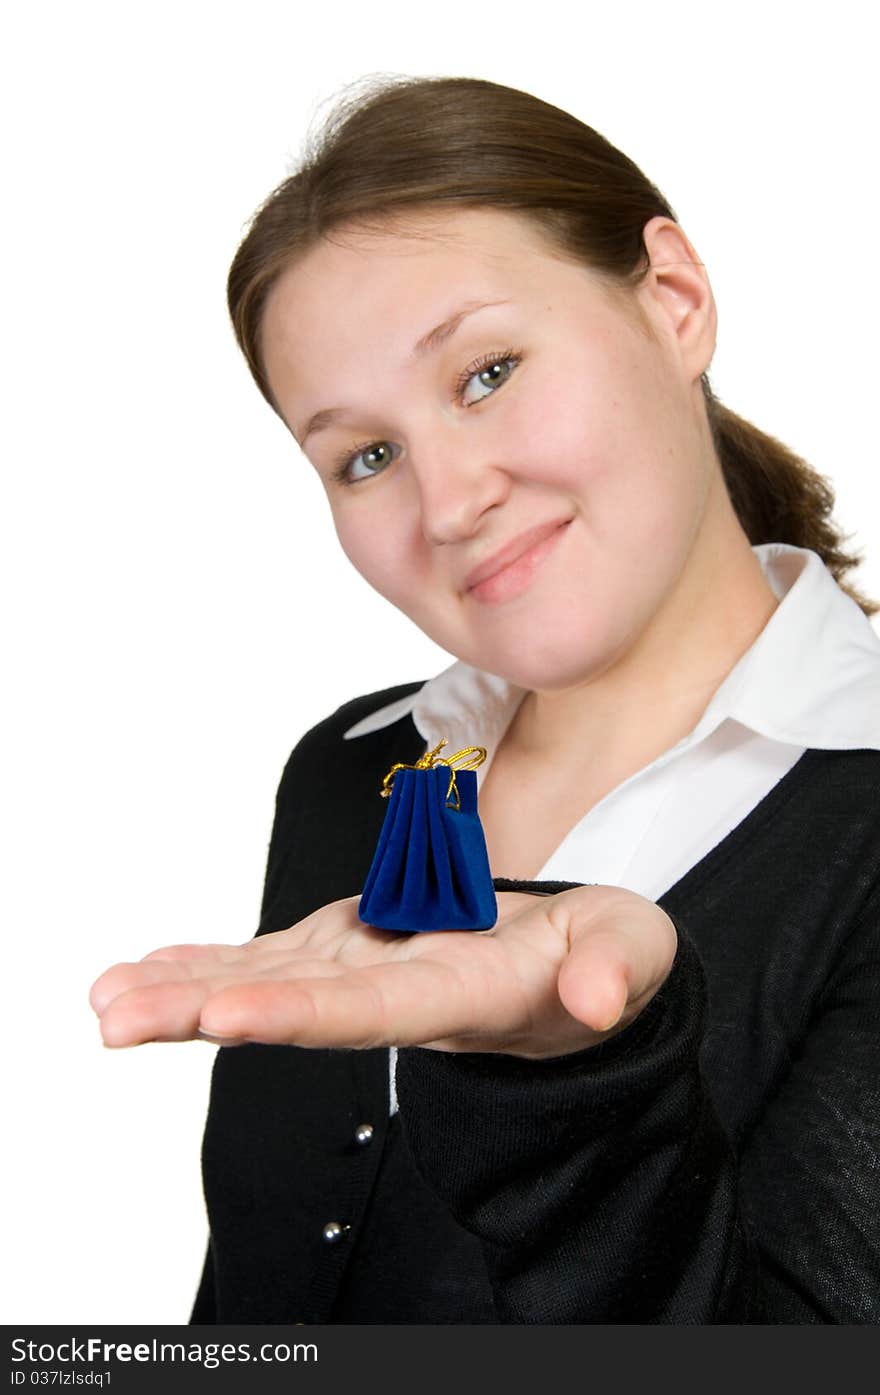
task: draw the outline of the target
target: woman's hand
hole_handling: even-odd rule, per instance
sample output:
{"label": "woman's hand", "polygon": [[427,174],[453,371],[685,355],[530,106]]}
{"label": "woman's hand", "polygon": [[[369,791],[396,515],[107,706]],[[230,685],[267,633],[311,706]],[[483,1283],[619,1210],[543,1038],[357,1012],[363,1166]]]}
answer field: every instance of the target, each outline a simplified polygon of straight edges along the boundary
{"label": "woman's hand", "polygon": [[656,993],[671,969],[678,941],[672,921],[655,903],[623,888],[593,884],[549,896],[498,892],[499,919],[491,931],[397,934],[362,925],[357,916],[358,896],[331,903],[289,928],[237,945],[177,945],[154,951],[138,963],[115,965],[91,987],[90,1002],[100,1017],[104,1044],[114,1047],[201,1038],[232,1045],[246,1042],[356,1048],[421,1045],[444,1051],[501,1052],[536,1059],[579,1051],[625,1028]]}

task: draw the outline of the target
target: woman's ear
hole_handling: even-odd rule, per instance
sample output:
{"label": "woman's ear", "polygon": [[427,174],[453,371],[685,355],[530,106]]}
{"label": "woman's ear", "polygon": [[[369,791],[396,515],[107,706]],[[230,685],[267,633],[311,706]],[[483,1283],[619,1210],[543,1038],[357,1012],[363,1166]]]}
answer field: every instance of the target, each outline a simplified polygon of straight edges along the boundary
{"label": "woman's ear", "polygon": [[673,339],[677,346],[682,365],[690,381],[697,380],[707,369],[714,354],[717,329],[717,310],[706,270],[679,224],[667,217],[658,215],[647,222],[643,230],[643,239],[650,265],[638,292],[644,309],[664,339]]}

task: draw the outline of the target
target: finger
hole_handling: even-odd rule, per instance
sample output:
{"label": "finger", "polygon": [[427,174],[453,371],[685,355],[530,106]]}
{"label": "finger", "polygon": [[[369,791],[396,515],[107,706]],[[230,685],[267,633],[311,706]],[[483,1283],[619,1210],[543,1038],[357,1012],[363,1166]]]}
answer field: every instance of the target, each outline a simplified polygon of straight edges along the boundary
{"label": "finger", "polygon": [[[246,965],[235,964],[226,972],[188,974],[189,965],[168,965],[176,976],[157,982],[136,982],[116,993],[101,1013],[101,1029],[105,1044],[116,1046],[141,1044],[148,1041],[179,1041],[192,1039],[199,1034],[199,1014],[204,1003],[219,992],[244,993],[254,983],[292,979],[318,980],[344,974],[346,969],[330,961],[288,955],[284,963],[276,956],[272,961],[254,960]],[[200,1034],[225,1039],[233,1033],[212,1033],[206,1029]],[[135,969],[142,966],[118,966]]]}
{"label": "finger", "polygon": [[242,1038],[272,1044],[297,1044],[303,1046],[365,1048],[393,1045],[408,1046],[474,1032],[474,1021],[491,1023],[491,1031],[507,1029],[510,1006],[502,996],[485,993],[473,982],[467,985],[452,964],[424,960],[408,960],[306,979],[298,977],[290,982],[264,981],[222,990],[204,1004],[199,1028],[211,1036]]}
{"label": "finger", "polygon": [[629,1000],[627,965],[617,938],[606,933],[599,932],[571,951],[560,972],[558,987],[560,1000],[568,1012],[596,1032],[606,1032],[619,1023]]}
{"label": "finger", "polygon": [[348,937],[364,939],[362,952],[372,953],[385,942],[395,938],[365,926],[357,919],[356,908],[360,897],[350,897],[324,906],[291,927],[251,939],[241,944],[207,943],[181,943],[161,947],[144,956],[138,963],[125,963],[113,966],[95,981],[89,992],[90,1005],[100,1015],[116,995],[133,987],[180,979],[213,976],[220,966],[237,966],[257,960],[284,962],[279,958],[307,945],[330,955],[338,945],[344,947]]}
{"label": "finger", "polygon": [[173,981],[191,977],[187,972],[184,964],[162,962],[146,963],[121,963],[113,966],[102,974],[93,984],[89,993],[89,1003],[99,1016],[104,1013],[114,998],[135,987],[148,985],[154,983]]}
{"label": "finger", "polygon": [[657,905],[635,896],[630,903],[623,899],[587,925],[572,924],[571,949],[561,968],[558,981],[559,996],[566,1010],[597,1032],[605,1032],[630,1022],[654,995],[668,975],[675,957],[677,938],[673,923]]}
{"label": "finger", "polygon": [[196,1034],[197,1040],[202,1040],[210,1044],[227,1047],[243,1045],[247,1044],[245,1039],[222,1038],[210,1035],[200,1030]]}
{"label": "finger", "polygon": [[180,944],[161,948],[150,953],[138,962],[125,962],[112,966],[93,983],[89,993],[89,1002],[99,1016],[104,1012],[114,997],[135,987],[146,987],[153,984],[213,977],[222,969],[232,969],[249,961],[248,945],[240,946],[225,944]]}
{"label": "finger", "polygon": [[133,987],[115,997],[101,1016],[100,1029],[104,1044],[109,1047],[133,1046],[151,1041],[181,1041],[195,1039],[198,1034],[200,1014],[205,1001],[227,983],[223,981],[203,980],[165,983],[158,987]]}
{"label": "finger", "polygon": [[115,997],[135,987],[146,987],[150,985],[215,977],[222,971],[232,972],[245,961],[240,948],[221,946],[182,946],[173,948],[206,951],[203,955],[165,956],[166,951],[157,951],[136,963],[121,963],[113,966],[98,978],[90,989],[89,1003],[100,1017]]}
{"label": "finger", "polygon": [[158,948],[144,956],[139,962],[144,963],[157,961],[166,962],[175,962],[202,961],[226,963],[235,961],[241,958],[247,948],[247,944],[239,945],[224,943],[183,943]]}

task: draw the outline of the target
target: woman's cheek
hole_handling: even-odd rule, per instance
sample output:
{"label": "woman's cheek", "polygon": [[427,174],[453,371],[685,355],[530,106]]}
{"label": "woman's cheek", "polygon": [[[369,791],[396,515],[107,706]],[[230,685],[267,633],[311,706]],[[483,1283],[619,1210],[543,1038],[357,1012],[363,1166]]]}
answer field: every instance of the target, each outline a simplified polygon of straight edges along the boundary
{"label": "woman's cheek", "polygon": [[367,510],[361,510],[358,519],[346,518],[343,510],[333,512],[338,540],[345,554],[354,567],[376,591],[394,604],[403,608],[407,596],[411,595],[417,583],[417,567],[405,540],[396,536],[393,521],[385,511],[381,517],[367,517]]}
{"label": "woman's cheek", "polygon": [[[536,375],[528,382],[528,390],[513,394],[513,379],[507,403],[498,402],[498,429],[490,448],[497,456],[496,463],[505,464],[512,474],[543,482],[546,475],[554,473],[563,464],[562,450],[573,434],[571,404],[566,394],[552,378],[541,379]],[[579,417],[582,430],[584,417]]]}
{"label": "woman's cheek", "polygon": [[333,521],[338,540],[344,553],[356,570],[372,584],[373,556],[376,551],[375,541],[372,546],[368,520],[350,514],[344,504],[340,506],[332,506]]}
{"label": "woman's cheek", "polygon": [[613,467],[605,420],[609,410],[607,401],[597,401],[592,387],[568,380],[562,385],[551,377],[540,388],[538,395],[540,406],[535,405],[516,422],[517,460],[526,463],[526,473],[539,482],[577,497],[581,489],[589,489],[594,480]]}

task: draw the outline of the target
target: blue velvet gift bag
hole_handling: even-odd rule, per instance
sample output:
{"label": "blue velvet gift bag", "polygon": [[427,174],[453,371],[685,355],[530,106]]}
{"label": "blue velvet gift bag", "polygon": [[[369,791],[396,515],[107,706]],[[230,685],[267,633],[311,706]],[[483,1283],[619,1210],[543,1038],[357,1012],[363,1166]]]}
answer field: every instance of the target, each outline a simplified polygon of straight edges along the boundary
{"label": "blue velvet gift bag", "polygon": [[[375,853],[357,909],[360,921],[385,930],[415,932],[451,930],[485,930],[495,925],[497,906],[484,835],[477,809],[477,778],[474,767],[486,759],[484,748],[468,748],[445,761],[436,754],[447,743],[443,742],[414,766],[396,765],[385,778],[382,792],[391,796]],[[464,759],[465,764],[453,765],[453,761]]]}

